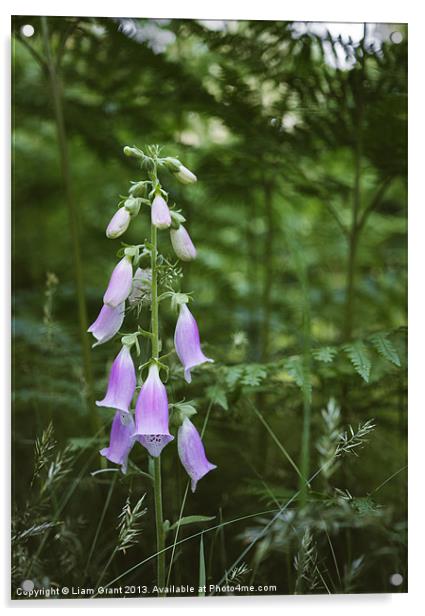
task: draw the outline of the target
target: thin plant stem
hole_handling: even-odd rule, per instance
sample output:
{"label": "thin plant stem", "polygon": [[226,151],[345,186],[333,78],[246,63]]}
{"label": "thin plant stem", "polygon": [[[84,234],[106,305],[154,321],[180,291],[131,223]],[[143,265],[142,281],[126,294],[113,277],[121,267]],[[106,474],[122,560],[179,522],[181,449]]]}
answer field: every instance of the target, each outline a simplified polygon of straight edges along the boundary
{"label": "thin plant stem", "polygon": [[301,439],[301,447],[299,467],[300,471],[299,487],[300,493],[301,508],[307,503],[307,492],[309,488],[309,482],[308,477],[310,470],[310,444],[311,422],[311,407],[312,403],[311,396],[310,380],[311,346],[311,322],[309,289],[307,271],[307,266],[295,239],[295,234],[290,228],[286,228],[285,235],[295,266],[296,273],[302,290],[303,335],[302,340],[303,351],[302,362],[303,382],[302,386],[303,398],[303,419]]}
{"label": "thin plant stem", "polygon": [[87,561],[85,568],[84,575],[84,579],[86,578],[89,566],[93,555],[102,526],[112,495],[113,491],[117,478],[117,474],[115,474],[111,483],[110,484],[107,496],[96,530]]}
{"label": "thin plant stem", "polygon": [[[159,596],[165,596],[165,536],[163,518],[162,493],[161,460],[159,456],[154,458],[153,464],[154,468],[154,494],[157,550],[158,554],[157,563],[157,583]],[[152,294],[151,307],[151,343],[152,359],[158,360],[159,352],[159,330],[158,307],[157,258],[157,228],[151,223],[151,263],[152,279],[151,290]],[[156,179],[156,168],[152,176]]]}
{"label": "thin plant stem", "polygon": [[[361,227],[359,227],[359,217],[361,206],[361,191],[362,169],[363,145],[363,119],[364,113],[363,90],[363,86],[365,75],[365,53],[363,48],[361,59],[361,65],[358,83],[359,85],[356,103],[355,124],[353,127],[353,134],[355,135],[354,158],[354,180],[351,222],[348,238],[349,243],[346,279],[346,291],[345,318],[343,330],[345,340],[352,337],[354,309],[356,258],[359,238]],[[362,43],[364,46],[366,37],[366,25],[364,25],[364,33]]]}
{"label": "thin plant stem", "polygon": [[163,521],[162,494],[161,467],[160,455],[154,461],[154,490],[155,506],[156,532],[158,556],[157,563],[157,584],[159,589],[158,593],[160,597],[165,595],[164,585],[165,579],[165,552],[164,554],[165,541]]}
{"label": "thin plant stem", "polygon": [[78,309],[86,399],[93,428],[96,432],[101,426],[100,418],[97,412],[94,400],[94,384],[89,342],[87,332],[88,325],[84,286],[84,282],[79,233],[78,215],[77,206],[73,195],[69,159],[66,132],[63,109],[63,100],[60,79],[52,52],[47,17],[41,17],[42,33],[45,51],[45,60],[53,104],[58,143],[60,166],[68,212],[73,257],[74,271]]}
{"label": "thin plant stem", "polygon": [[294,469],[301,480],[304,481],[304,476],[301,472],[292,458],[275,434],[260,412],[251,401],[248,401],[250,406],[269,434],[277,446],[289,462]]}

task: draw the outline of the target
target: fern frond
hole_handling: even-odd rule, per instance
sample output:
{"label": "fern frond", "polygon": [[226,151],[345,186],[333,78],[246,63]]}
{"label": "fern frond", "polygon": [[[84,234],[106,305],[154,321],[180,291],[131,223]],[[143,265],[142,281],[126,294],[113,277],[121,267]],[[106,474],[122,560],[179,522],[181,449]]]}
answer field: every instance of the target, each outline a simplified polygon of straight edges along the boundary
{"label": "fern frond", "polygon": [[401,361],[397,351],[390,339],[388,338],[388,334],[384,332],[385,333],[377,333],[370,336],[369,339],[380,355],[398,367],[402,366],[401,365]]}
{"label": "fern frond", "polygon": [[323,347],[316,349],[312,349],[312,354],[313,358],[324,363],[332,363],[334,359],[338,352],[338,349],[335,347],[325,346],[327,347]]}
{"label": "fern frond", "polygon": [[356,342],[349,344],[343,346],[342,348],[346,353],[358,374],[362,377],[365,382],[369,382],[371,368],[372,366],[366,347],[362,341],[356,341]]}
{"label": "fern frond", "polygon": [[294,380],[296,384],[300,387],[303,392],[306,392],[308,397],[311,402],[311,397],[312,387],[309,370],[305,367],[304,362],[302,356],[294,356],[286,360],[284,366],[288,373]]}

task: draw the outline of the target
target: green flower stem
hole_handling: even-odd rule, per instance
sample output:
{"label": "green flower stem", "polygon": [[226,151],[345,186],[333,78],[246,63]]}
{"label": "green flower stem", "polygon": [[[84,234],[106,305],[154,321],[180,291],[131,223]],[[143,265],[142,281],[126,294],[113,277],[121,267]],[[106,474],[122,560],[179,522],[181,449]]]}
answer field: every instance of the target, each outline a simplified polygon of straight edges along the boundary
{"label": "green flower stem", "polygon": [[161,461],[160,456],[159,456],[154,459],[154,487],[155,509],[156,527],[157,549],[158,554],[157,559],[157,585],[159,589],[158,594],[160,596],[165,596],[165,592],[164,588],[165,582],[165,538],[163,520],[162,497]]}
{"label": "green flower stem", "polygon": [[[165,537],[163,519],[162,496],[161,462],[160,455],[154,459],[154,496],[155,508],[156,530],[157,550],[158,554],[157,559],[157,588],[164,589],[165,583]],[[158,360],[159,354],[159,330],[158,307],[157,261],[157,230],[155,226],[151,224],[151,265],[152,275],[151,292],[152,296],[151,305],[151,341],[152,359]],[[165,591],[159,590],[159,596],[165,596]],[[156,168],[155,170],[155,179],[156,177]]]}

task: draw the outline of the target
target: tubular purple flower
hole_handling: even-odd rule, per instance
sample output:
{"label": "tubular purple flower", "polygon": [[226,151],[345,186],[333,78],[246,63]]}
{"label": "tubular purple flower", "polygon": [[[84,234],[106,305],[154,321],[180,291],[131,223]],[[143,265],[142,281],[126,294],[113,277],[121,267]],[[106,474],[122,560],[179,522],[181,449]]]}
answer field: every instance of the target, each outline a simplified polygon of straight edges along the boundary
{"label": "tubular purple flower", "polygon": [[178,431],[178,452],[180,460],[186,471],[191,479],[191,488],[193,493],[196,490],[197,482],[209,472],[218,467],[207,460],[203,443],[199,434],[192,422],[186,417],[183,422]]}
{"label": "tubular purple flower", "polygon": [[130,223],[131,218],[130,214],[125,207],[120,207],[117,211],[112,218],[106,230],[106,236],[110,239],[114,239],[122,235],[127,229]]}
{"label": "tubular purple flower", "polygon": [[195,247],[186,229],[181,225],[176,229],[171,228],[170,233],[170,237],[173,248],[175,253],[177,257],[183,261],[190,261],[196,259],[197,252]]}
{"label": "tubular purple flower", "polygon": [[124,319],[125,303],[123,303],[114,308],[104,304],[96,320],[90,326],[87,331],[93,334],[97,341],[93,346],[95,347],[108,341],[119,331]]}
{"label": "tubular purple flower", "polygon": [[109,447],[101,449],[99,453],[113,463],[121,465],[121,471],[125,474],[127,470],[128,456],[133,446],[136,439],[133,435],[134,429],[134,420],[130,414],[117,411],[114,417],[111,430]]}
{"label": "tubular purple flower", "polygon": [[163,448],[174,438],[169,432],[168,419],[168,401],[166,389],[160,378],[158,368],[156,364],[152,364],[149,369],[149,374],[141,389],[136,405],[135,417],[136,421],[136,429],[134,434],[140,442],[148,451],[151,456],[155,457],[159,456]]}
{"label": "tubular purple flower", "polygon": [[115,359],[113,363],[110,371],[107,392],[103,400],[95,402],[97,406],[118,409],[125,412],[129,412],[129,408],[136,388],[136,374],[130,350],[128,346],[124,344],[121,350]]}
{"label": "tubular purple flower", "polygon": [[171,226],[171,217],[169,209],[167,204],[165,200],[161,195],[156,195],[152,203],[151,210],[151,221],[153,225],[159,229],[165,229]]}
{"label": "tubular purple flower", "polygon": [[127,256],[124,256],[115,267],[113,271],[106,291],[103,298],[104,303],[112,307],[116,307],[127,299],[131,291],[133,274],[131,258]]}
{"label": "tubular purple flower", "polygon": [[185,379],[189,384],[191,381],[191,369],[196,366],[208,362],[213,362],[214,360],[206,357],[202,351],[200,341],[199,330],[195,319],[185,303],[180,305],[180,311],[175,330],[174,341],[176,352],[184,368],[184,375]]}

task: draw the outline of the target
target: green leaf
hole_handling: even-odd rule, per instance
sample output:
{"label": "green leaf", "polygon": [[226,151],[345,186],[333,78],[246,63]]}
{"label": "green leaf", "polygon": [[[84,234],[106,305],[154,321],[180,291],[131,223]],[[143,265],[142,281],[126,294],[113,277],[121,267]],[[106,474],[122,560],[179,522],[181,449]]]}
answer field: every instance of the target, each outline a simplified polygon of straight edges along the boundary
{"label": "green leaf", "polygon": [[208,397],[212,403],[221,406],[224,410],[228,411],[228,405],[227,398],[225,390],[215,384],[214,386],[209,386],[206,391]]}
{"label": "green leaf", "polygon": [[262,365],[258,364],[249,364],[245,366],[245,367],[243,376],[241,380],[241,384],[253,387],[260,385],[263,380],[267,375],[267,370]]}
{"label": "green leaf", "polygon": [[183,402],[175,403],[172,407],[171,421],[175,427],[180,426],[183,422],[185,418],[189,418],[198,413],[197,412],[193,404],[193,401]]}
{"label": "green leaf", "polygon": [[230,389],[233,389],[237,383],[240,379],[244,371],[244,367],[240,365],[235,365],[237,366],[232,366],[228,368],[226,372],[225,379],[226,383]]}
{"label": "green leaf", "polygon": [[358,374],[363,378],[365,382],[369,382],[371,366],[372,365],[366,348],[362,341],[358,341],[348,345],[343,346],[343,349],[346,353]]}
{"label": "green leaf", "polygon": [[178,520],[170,526],[168,530],[173,530],[184,525],[207,522],[215,519],[215,516],[192,515],[190,516],[182,517],[180,520],[180,524]]}
{"label": "green leaf", "polygon": [[312,388],[309,371],[305,368],[302,356],[293,356],[285,361],[284,366],[287,371],[289,376],[293,378],[295,382],[307,396],[310,402],[311,400],[311,396]]}
{"label": "green leaf", "polygon": [[377,333],[369,337],[369,339],[380,355],[398,367],[402,366],[401,365],[401,361],[397,351],[393,344],[389,339],[387,333]]}
{"label": "green leaf", "polygon": [[312,352],[313,357],[317,360],[326,363],[331,363],[337,354],[338,350],[334,347],[327,346],[318,349],[314,349]]}

